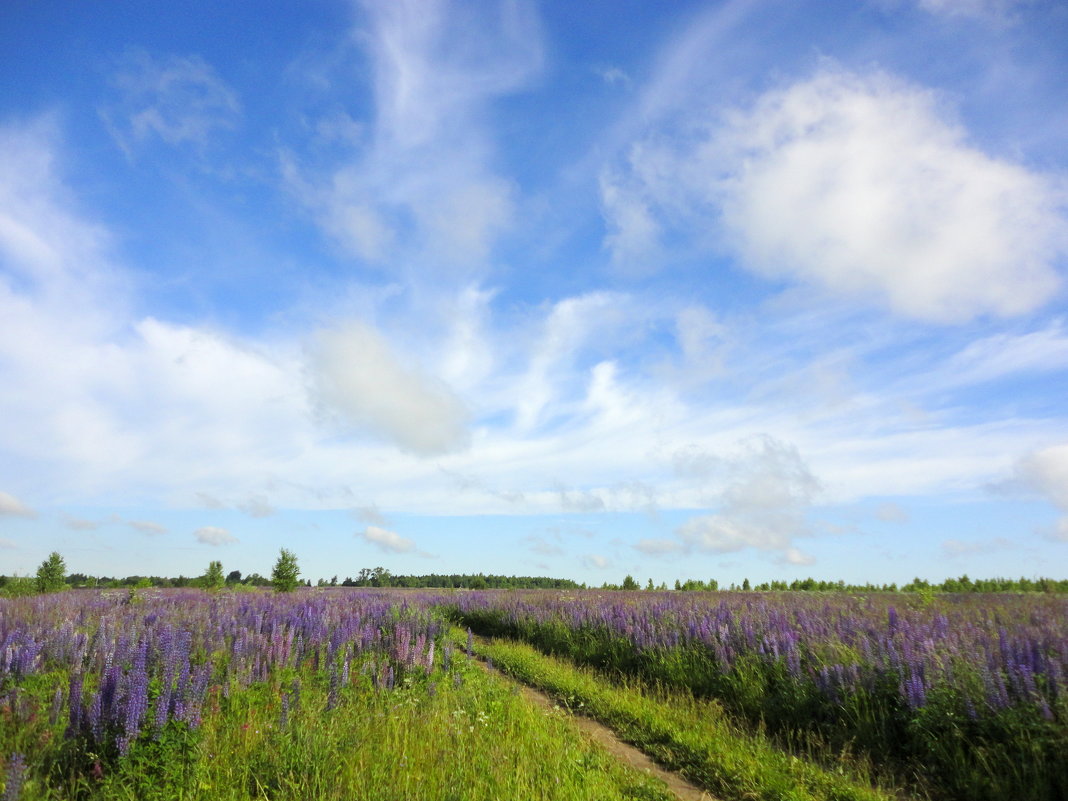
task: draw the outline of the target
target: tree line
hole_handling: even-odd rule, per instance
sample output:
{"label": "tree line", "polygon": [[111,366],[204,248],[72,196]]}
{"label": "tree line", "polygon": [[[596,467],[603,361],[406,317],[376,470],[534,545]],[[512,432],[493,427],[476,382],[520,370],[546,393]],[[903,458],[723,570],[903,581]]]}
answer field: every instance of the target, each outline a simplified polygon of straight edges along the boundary
{"label": "tree line", "polygon": [[[311,586],[310,580],[301,581],[298,561],[295,553],[282,548],[269,578],[256,573],[245,576],[237,569],[225,574],[221,561],[211,561],[201,576],[169,578],[152,576],[94,577],[79,573],[67,573],[64,558],[55,551],[40,565],[34,577],[0,576],[0,596],[55,592],[69,587],[140,588],[198,587],[205,589],[272,587],[285,593],[299,586]],[[852,593],[907,592],[927,595],[935,593],[1044,593],[1068,594],[1068,581],[1048,578],[1004,578],[972,579],[965,574],[936,584],[917,577],[907,584],[849,584],[840,580],[834,582],[809,578],[791,581],[771,581],[753,585],[747,577],[740,585],[731,582],[725,589],[730,591],[781,592],[795,591]],[[473,574],[431,574],[417,575],[393,574],[383,566],[360,569],[356,578],[348,577],[339,582],[337,577],[317,580],[318,587],[435,588],[451,589],[586,589],[586,585],[562,578]],[[715,578],[705,581],[697,579],[675,580],[673,590],[714,592],[721,589]],[[621,584],[603,583],[602,590],[639,590],[644,589],[631,575],[627,575]],[[644,588],[649,591],[668,591],[665,582],[655,586],[651,577]]]}
{"label": "tree line", "polygon": [[[899,587],[896,583],[882,584],[850,584],[841,580],[831,581],[808,578],[790,581],[772,581],[753,585],[747,577],[740,585],[732,583],[722,589],[730,591],[777,592],[800,591],[863,594],[882,592],[941,593],[1045,593],[1068,594],[1068,579],[1060,580],[1049,578],[1004,578],[972,579],[965,574],[956,578],[948,578],[940,583],[933,583],[917,577],[910,582]],[[621,584],[604,583],[600,588],[607,590],[646,590],[668,591],[666,583],[655,586],[651,577],[644,588],[629,574]],[[675,581],[673,590],[714,592],[721,589],[717,579]]]}

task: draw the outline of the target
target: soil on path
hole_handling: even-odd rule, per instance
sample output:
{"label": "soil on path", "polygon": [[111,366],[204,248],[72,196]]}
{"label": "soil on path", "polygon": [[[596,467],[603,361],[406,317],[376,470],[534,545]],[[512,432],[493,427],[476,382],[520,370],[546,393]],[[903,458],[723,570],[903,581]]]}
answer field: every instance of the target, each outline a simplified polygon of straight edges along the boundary
{"label": "soil on path", "polygon": [[[677,773],[666,769],[642,751],[620,739],[613,730],[593,719],[573,713],[571,719],[574,725],[615,757],[638,770],[655,776],[665,782],[670,792],[682,801],[718,801],[711,794],[686,780]],[[516,684],[525,698],[533,704],[549,711],[560,707],[550,696],[503,673],[493,670],[496,674]],[[491,670],[482,658],[476,658],[474,662],[487,671]]]}

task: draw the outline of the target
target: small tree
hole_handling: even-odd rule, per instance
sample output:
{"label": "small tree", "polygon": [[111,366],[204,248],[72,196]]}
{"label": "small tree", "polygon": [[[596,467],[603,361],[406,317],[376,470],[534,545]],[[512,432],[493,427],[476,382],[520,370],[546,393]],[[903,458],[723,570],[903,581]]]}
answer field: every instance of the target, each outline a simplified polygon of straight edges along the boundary
{"label": "small tree", "polygon": [[639,585],[631,575],[627,575],[624,580],[622,586],[622,590],[636,590],[640,589]]}
{"label": "small tree", "polygon": [[211,561],[207,570],[201,580],[204,588],[213,590],[222,588],[225,584],[223,572],[223,567],[221,561]]}
{"label": "small tree", "polygon": [[39,567],[36,576],[36,588],[38,592],[43,593],[55,592],[65,588],[66,565],[62,557],[58,552],[52,552],[49,556]]}
{"label": "small tree", "polygon": [[273,569],[271,580],[274,587],[278,592],[288,592],[294,590],[298,584],[300,572],[296,556],[289,550],[282,548],[278,559]]}

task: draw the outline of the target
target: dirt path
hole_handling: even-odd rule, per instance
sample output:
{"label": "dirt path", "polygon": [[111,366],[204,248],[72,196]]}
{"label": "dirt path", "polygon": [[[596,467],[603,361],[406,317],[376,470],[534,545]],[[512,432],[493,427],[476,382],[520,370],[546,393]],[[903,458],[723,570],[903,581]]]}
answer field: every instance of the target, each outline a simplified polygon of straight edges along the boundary
{"label": "dirt path", "polygon": [[[677,773],[667,770],[637,748],[623,741],[609,728],[593,719],[572,713],[571,718],[574,725],[618,759],[638,770],[655,776],[665,782],[669,790],[681,801],[717,801],[708,792],[687,781]],[[533,704],[548,711],[559,706],[550,696],[499,671],[493,670],[497,675],[516,684],[525,698]],[[475,663],[487,671],[491,670],[482,658],[476,656]]]}

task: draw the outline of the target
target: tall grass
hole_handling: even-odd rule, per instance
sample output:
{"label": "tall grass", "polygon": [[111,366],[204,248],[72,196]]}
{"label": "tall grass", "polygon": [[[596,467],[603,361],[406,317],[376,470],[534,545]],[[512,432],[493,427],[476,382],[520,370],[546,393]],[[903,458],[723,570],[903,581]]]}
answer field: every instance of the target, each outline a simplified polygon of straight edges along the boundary
{"label": "tall grass", "polygon": [[909,604],[899,596],[864,598],[742,594],[687,596],[645,593],[577,594],[568,595],[472,593],[447,599],[455,619],[481,633],[524,639],[543,650],[607,672],[719,699],[732,713],[801,747],[814,742],[868,754],[918,789],[945,799],[1055,801],[1068,797],[1068,624],[1066,599],[975,596]]}
{"label": "tall grass", "polygon": [[127,799],[427,799],[669,799],[661,783],[624,767],[576,733],[562,716],[548,715],[527,703],[511,684],[476,668],[444,641],[442,625],[429,610],[358,593],[230,596],[185,591],[138,596],[76,593],[0,602],[0,780],[4,801]]}

